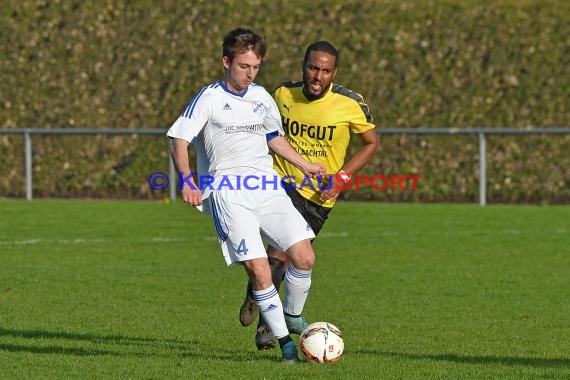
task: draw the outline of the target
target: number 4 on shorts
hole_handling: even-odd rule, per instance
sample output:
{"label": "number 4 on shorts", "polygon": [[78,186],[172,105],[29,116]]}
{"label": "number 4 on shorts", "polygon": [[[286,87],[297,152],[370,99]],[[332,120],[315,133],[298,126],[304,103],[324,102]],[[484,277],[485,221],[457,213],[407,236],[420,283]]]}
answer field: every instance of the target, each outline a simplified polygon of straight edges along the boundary
{"label": "number 4 on shorts", "polygon": [[246,246],[245,239],[242,239],[238,246],[237,253],[243,255],[247,255],[248,250]]}

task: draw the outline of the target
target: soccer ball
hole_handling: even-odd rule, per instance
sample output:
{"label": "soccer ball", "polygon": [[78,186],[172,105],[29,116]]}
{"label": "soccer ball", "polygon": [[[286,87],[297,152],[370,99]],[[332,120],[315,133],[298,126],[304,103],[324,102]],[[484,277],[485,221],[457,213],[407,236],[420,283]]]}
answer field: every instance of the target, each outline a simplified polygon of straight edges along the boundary
{"label": "soccer ball", "polygon": [[332,324],[327,322],[316,322],[307,326],[300,336],[299,347],[308,360],[320,363],[336,362],[340,357],[344,349],[344,342],[342,334],[338,328]]}

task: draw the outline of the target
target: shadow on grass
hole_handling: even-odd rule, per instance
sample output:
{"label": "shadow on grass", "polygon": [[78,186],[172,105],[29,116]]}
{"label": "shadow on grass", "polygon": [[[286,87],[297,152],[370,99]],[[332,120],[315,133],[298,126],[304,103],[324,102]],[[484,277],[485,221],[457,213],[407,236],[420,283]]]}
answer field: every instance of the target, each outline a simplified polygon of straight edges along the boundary
{"label": "shadow on grass", "polygon": [[196,342],[185,342],[172,339],[168,340],[164,340],[140,337],[130,337],[122,335],[97,335],[62,332],[51,332],[43,330],[21,330],[5,329],[0,327],[0,336],[10,336],[20,338],[59,339],[75,340],[90,341],[95,343],[99,343],[103,342],[110,343],[155,344],[193,344]]}
{"label": "shadow on grass", "polygon": [[119,353],[111,351],[95,349],[75,348],[69,348],[57,346],[31,346],[7,344],[0,344],[0,351],[5,351],[17,353],[21,352],[43,354],[59,354],[63,355],[86,356],[91,356],[110,355],[117,356]]}
{"label": "shadow on grass", "polygon": [[[12,344],[0,343],[0,351],[19,353],[24,352],[38,354],[46,354],[82,356],[101,356],[144,357],[170,357],[174,356],[199,358],[211,360],[238,362],[264,361],[269,362],[280,360],[281,356],[279,350],[275,350],[275,356],[261,355],[245,351],[235,351],[224,349],[201,350],[197,348],[198,344],[196,340],[188,341],[182,341],[175,339],[157,339],[141,337],[132,337],[121,335],[100,335],[63,332],[54,332],[42,330],[20,330],[0,328],[0,338],[7,337],[22,339],[29,339],[28,344]],[[124,350],[111,350],[98,347],[69,347],[54,345],[45,345],[35,341],[35,339],[52,340],[68,340],[72,342],[87,342],[97,345],[115,345],[122,346]]]}
{"label": "shadow on grass", "polygon": [[365,349],[363,350],[357,350],[356,353],[363,354],[385,356],[399,357],[414,360],[430,360],[445,361],[457,363],[478,364],[496,364],[514,366],[521,366],[540,367],[544,368],[551,367],[570,367],[570,358],[537,358],[527,357],[505,356],[460,355],[454,354],[416,354],[393,352],[385,352]]}
{"label": "shadow on grass", "polygon": [[[140,337],[130,337],[122,335],[103,335],[83,334],[63,332],[53,332],[42,330],[17,330],[0,328],[0,337],[8,337],[28,339],[68,340],[74,342],[89,342],[95,344],[113,344],[121,346],[129,346],[126,352],[122,352],[97,348],[71,347],[38,344],[34,345],[8,344],[0,344],[0,351],[17,352],[25,352],[43,354],[55,354],[85,356],[97,356],[101,355],[124,356],[147,357],[158,356],[165,356],[163,353],[159,354],[158,351],[164,351],[164,348],[172,350],[179,355],[188,356],[195,356],[196,354],[191,348],[196,346],[196,342],[192,341],[191,342],[181,341],[175,339],[165,340]],[[133,348],[144,348],[146,352],[127,352]],[[157,354],[149,353],[149,347],[157,347]]]}

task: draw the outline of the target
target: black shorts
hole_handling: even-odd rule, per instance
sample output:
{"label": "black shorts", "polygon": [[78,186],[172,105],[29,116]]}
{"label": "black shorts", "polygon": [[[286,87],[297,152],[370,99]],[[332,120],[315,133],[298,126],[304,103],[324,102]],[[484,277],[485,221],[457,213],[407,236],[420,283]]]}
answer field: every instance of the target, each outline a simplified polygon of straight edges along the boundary
{"label": "black shorts", "polygon": [[310,201],[302,196],[296,190],[292,189],[286,191],[296,209],[297,209],[311,227],[315,235],[318,235],[324,224],[332,208],[327,208]]}

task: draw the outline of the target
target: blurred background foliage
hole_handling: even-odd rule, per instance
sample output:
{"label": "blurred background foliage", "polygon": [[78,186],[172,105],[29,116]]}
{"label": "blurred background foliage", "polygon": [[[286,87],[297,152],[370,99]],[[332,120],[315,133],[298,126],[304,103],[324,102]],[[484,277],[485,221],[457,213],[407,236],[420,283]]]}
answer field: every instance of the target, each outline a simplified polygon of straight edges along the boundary
{"label": "blurred background foliage", "polygon": [[[0,128],[169,128],[197,89],[221,76],[221,41],[225,32],[237,26],[248,26],[266,36],[270,44],[268,56],[256,81],[271,90],[284,80],[301,80],[301,60],[307,44],[319,39],[329,40],[341,50],[340,69],[335,82],[363,94],[370,107],[377,127],[570,127],[570,2],[559,0],[509,0],[323,1],[204,1],[42,0],[4,0],[0,18]],[[154,171],[167,171],[168,161],[166,137],[132,136],[34,137],[34,195],[49,197],[106,197],[161,198],[167,194],[150,190],[145,178]],[[376,191],[370,188],[343,193],[345,198],[391,201],[427,201],[470,202],[478,200],[477,136],[386,136],[381,136],[382,149],[363,174],[422,175],[417,190]],[[494,136],[488,138],[488,202],[570,203],[570,136]],[[21,197],[24,193],[22,136],[0,134],[0,196]]]}

